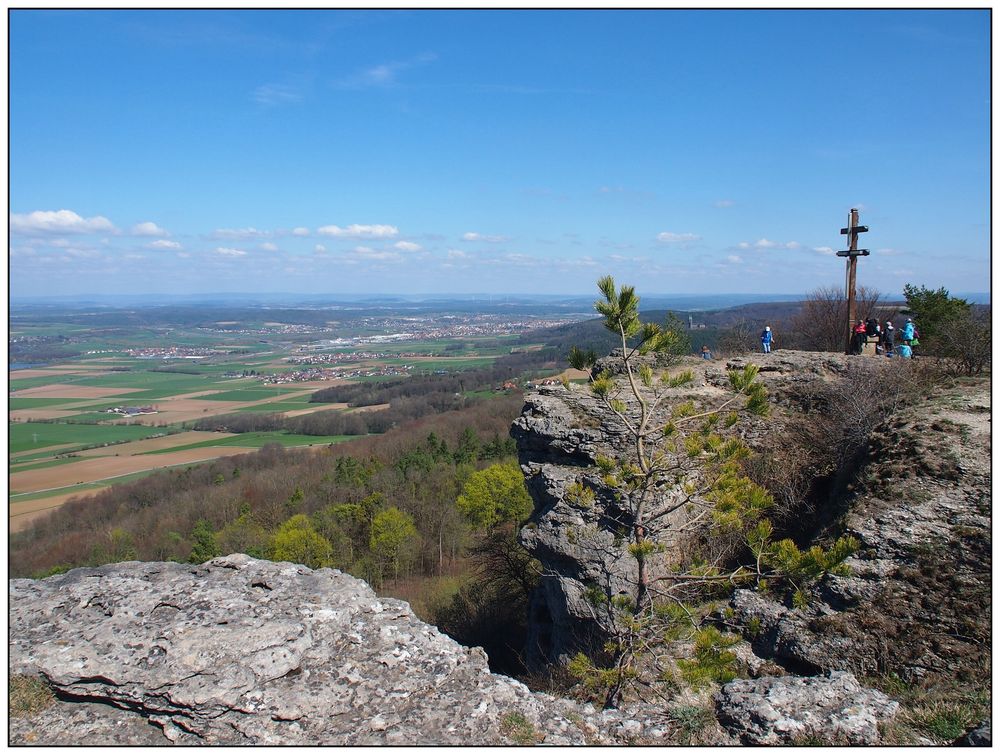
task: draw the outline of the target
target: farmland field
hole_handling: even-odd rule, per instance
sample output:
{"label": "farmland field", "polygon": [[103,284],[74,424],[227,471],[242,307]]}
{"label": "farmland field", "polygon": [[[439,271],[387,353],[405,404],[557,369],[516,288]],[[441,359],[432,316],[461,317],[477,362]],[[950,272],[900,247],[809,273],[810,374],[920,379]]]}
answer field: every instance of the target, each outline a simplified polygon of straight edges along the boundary
{"label": "farmland field", "polygon": [[[367,431],[359,418],[391,408],[389,403],[352,407],[342,403],[310,402],[313,392],[347,382],[406,381],[411,374],[430,377],[486,367],[521,344],[516,333],[506,331],[508,314],[480,315],[463,310],[456,314],[400,318],[384,308],[337,308],[336,321],[321,309],[196,308],[179,306],[160,309],[96,308],[83,319],[73,310],[14,308],[10,316],[11,362],[25,367],[8,373],[10,527],[22,528],[74,495],[87,493],[171,466],[197,464],[218,457],[251,452],[273,442],[288,447],[320,447],[349,440]],[[262,415],[278,415],[266,427],[290,423],[288,430],[211,432],[212,418]],[[337,425],[349,419],[352,434],[304,435]],[[76,352],[76,356],[55,359],[42,357],[48,343],[59,344],[53,353]],[[481,386],[469,396],[484,400],[492,391]],[[387,334],[417,333],[402,340],[387,339]],[[539,322],[518,322],[518,328],[538,327]]]}

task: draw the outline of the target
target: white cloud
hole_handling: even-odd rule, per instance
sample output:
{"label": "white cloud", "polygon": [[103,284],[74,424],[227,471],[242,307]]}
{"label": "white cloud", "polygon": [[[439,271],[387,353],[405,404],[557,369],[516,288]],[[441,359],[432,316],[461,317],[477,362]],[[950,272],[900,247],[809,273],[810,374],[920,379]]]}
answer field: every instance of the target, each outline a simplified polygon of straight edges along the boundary
{"label": "white cloud", "polygon": [[310,235],[309,229],[305,227],[295,227],[291,232],[293,236],[306,237]]}
{"label": "white cloud", "polygon": [[321,227],[316,231],[321,235],[325,235],[337,237],[358,238],[384,238],[398,236],[398,230],[395,226],[380,224],[370,225],[352,224],[344,228],[334,225],[329,225]]}
{"label": "white cloud", "polygon": [[450,249],[447,253],[448,259],[466,259],[472,256],[464,251],[456,249]]}
{"label": "white cloud", "polygon": [[395,85],[399,73],[432,61],[438,57],[433,53],[424,53],[408,60],[402,61],[392,61],[372,66],[355,73],[334,83],[335,88],[346,89],[358,89],[370,87],[387,87]]}
{"label": "white cloud", "polygon": [[[65,249],[65,254],[74,258],[93,258],[101,256],[101,253],[93,249],[85,248],[79,248],[75,247]],[[143,258],[139,256],[126,254],[125,258]]]}
{"label": "white cloud", "polygon": [[814,252],[823,255],[827,255],[827,256],[835,254],[835,250],[830,247],[826,246],[820,247],[813,247],[812,250]]}
{"label": "white cloud", "polygon": [[216,239],[246,239],[271,236],[270,232],[256,229],[252,227],[241,229],[217,229],[210,234],[210,237]]}
{"label": "white cloud", "polygon": [[616,254],[612,254],[607,257],[608,260],[617,263],[646,264],[650,262],[650,258],[641,256],[627,256]]}
{"label": "white cloud", "polygon": [[244,256],[248,253],[244,250],[222,247],[218,247],[214,250],[217,255],[236,257]]}
{"label": "white cloud", "polygon": [[590,267],[595,267],[599,264],[594,258],[588,255],[578,259],[569,259],[557,260],[555,264],[564,268],[583,267],[592,268]]}
{"label": "white cloud", "polygon": [[170,234],[165,230],[156,225],[156,223],[147,221],[135,225],[131,230],[132,234],[139,236],[169,236]]}
{"label": "white cloud", "polygon": [[701,236],[691,233],[677,233],[665,231],[658,234],[656,238],[661,243],[669,244],[674,243],[689,243],[700,240]]}
{"label": "white cloud", "polygon": [[481,241],[491,243],[500,243],[508,240],[510,237],[499,235],[488,235],[475,232],[467,232],[462,235],[462,239],[466,241]]}
{"label": "white cloud", "polygon": [[730,255],[725,259],[729,262],[733,264],[739,264],[743,263],[743,259],[737,255]]}
{"label": "white cloud", "polygon": [[176,256],[180,258],[190,258],[191,254],[187,252],[178,252]]}
{"label": "white cloud", "polygon": [[86,219],[72,211],[63,209],[56,211],[36,211],[26,214],[10,214],[10,231],[14,233],[92,233],[108,231],[115,232],[116,228],[108,219],[102,216],[96,216]]}
{"label": "white cloud", "polygon": [[292,88],[284,85],[266,84],[256,88],[252,94],[252,99],[259,104],[267,106],[271,106],[296,102],[301,99],[300,94]]}
{"label": "white cloud", "polygon": [[278,251],[279,247],[275,244],[270,242],[264,242],[259,245],[259,248],[265,251],[274,252]]}
{"label": "white cloud", "polygon": [[902,254],[902,252],[896,249],[892,248],[883,248],[875,250],[876,254],[884,256],[898,256]]}
{"label": "white cloud", "polygon": [[404,241],[400,241],[392,245],[398,250],[412,252],[419,251],[423,248],[420,245],[412,242]]}
{"label": "white cloud", "polygon": [[164,239],[160,239],[147,244],[147,248],[154,249],[167,249],[178,250],[182,248],[181,244],[177,242]]}
{"label": "white cloud", "polygon": [[740,242],[737,246],[741,249],[780,249],[797,250],[803,247],[798,241],[780,242],[776,242],[763,237],[752,243],[746,242]]}
{"label": "white cloud", "polygon": [[731,200],[727,199],[716,200],[713,204],[715,208],[728,208],[734,206],[735,202]]}
{"label": "white cloud", "polygon": [[327,249],[324,245],[320,244],[316,244],[313,250],[317,253],[324,253],[328,250]]}
{"label": "white cloud", "polygon": [[358,246],[353,251],[354,254],[366,260],[385,261],[397,261],[402,259],[401,255],[395,252],[377,250],[364,246]]}
{"label": "white cloud", "polygon": [[524,267],[534,267],[538,265],[540,261],[533,257],[520,253],[510,253],[503,255],[500,259],[500,261],[511,264]]}

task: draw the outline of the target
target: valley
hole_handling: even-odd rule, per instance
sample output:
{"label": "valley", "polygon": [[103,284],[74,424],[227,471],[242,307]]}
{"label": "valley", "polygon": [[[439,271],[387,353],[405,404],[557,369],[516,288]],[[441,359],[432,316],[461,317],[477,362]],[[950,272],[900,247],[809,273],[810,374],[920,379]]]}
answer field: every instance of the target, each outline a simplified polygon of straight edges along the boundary
{"label": "valley", "polygon": [[[287,448],[320,448],[358,436],[361,425],[341,434],[277,429],[243,432],[198,429],[214,418],[251,414],[275,423],[320,414],[369,414],[388,408],[388,403],[360,406],[312,400],[316,390],[362,382],[402,380],[415,375],[429,380],[488,366],[512,352],[538,351],[543,343],[522,340],[525,333],[577,322],[584,314],[551,311],[473,312],[415,307],[403,314],[360,308],[202,308],[197,311],[174,307],[73,309],[23,306],[12,311],[9,339],[11,358],[8,386],[9,450],[9,528],[16,533],[76,495],[91,493],[156,472],[256,450],[272,442]],[[472,399],[487,397],[497,386],[475,384],[468,391]]]}

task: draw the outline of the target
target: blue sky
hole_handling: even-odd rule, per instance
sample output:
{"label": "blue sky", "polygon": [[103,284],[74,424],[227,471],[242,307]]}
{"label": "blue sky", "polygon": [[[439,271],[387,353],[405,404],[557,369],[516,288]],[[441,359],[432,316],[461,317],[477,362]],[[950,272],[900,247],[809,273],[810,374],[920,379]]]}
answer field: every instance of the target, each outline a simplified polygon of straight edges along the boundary
{"label": "blue sky", "polygon": [[797,293],[844,282],[841,228],[853,206],[871,230],[860,239],[873,253],[859,264],[859,283],[896,295],[907,282],[963,292],[989,290],[990,105],[989,11],[830,10],[490,11],[15,11],[10,12],[10,295],[122,292],[589,293],[607,272],[647,293]]}

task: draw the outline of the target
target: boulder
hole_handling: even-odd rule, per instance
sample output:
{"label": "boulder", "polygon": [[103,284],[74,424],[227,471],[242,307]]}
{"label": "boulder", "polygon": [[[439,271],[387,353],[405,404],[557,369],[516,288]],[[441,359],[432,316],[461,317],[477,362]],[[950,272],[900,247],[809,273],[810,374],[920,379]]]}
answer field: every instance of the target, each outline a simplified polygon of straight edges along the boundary
{"label": "boulder", "polygon": [[184,744],[247,745],[393,745],[613,744],[666,736],[643,711],[603,711],[532,691],[514,679],[490,673],[482,649],[463,647],[416,617],[405,602],[377,597],[366,583],[338,571],[264,561],[237,554],[198,565],[129,562],[76,570],[41,580],[11,579],[9,609],[9,674],[40,678],[53,688],[58,700],[37,715],[10,718],[10,743],[47,745]]}
{"label": "boulder", "polygon": [[957,746],[978,746],[991,747],[991,720],[987,719],[953,743]]}
{"label": "boulder", "polygon": [[863,688],[851,672],[835,671],[820,677],[766,677],[750,680],[738,680],[726,684],[716,696],[716,709],[720,724],[745,745],[824,744],[871,745],[879,741],[878,723],[892,718],[900,706],[879,691]]}

